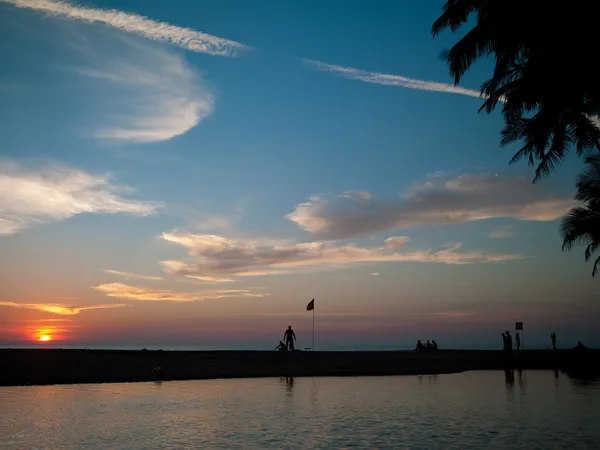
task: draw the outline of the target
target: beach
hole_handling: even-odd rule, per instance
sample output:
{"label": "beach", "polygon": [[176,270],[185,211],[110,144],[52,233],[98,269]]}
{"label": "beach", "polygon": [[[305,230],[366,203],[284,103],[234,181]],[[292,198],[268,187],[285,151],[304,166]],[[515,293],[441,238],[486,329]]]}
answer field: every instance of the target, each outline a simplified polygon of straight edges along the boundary
{"label": "beach", "polygon": [[[0,349],[0,386],[119,382],[136,382],[160,380],[181,380],[227,378],[341,376],[403,375],[454,373],[473,370],[502,370],[507,366],[503,351],[444,350],[436,354],[421,354],[409,351],[334,351],[328,352],[220,351],[104,350],[23,349]],[[527,350],[514,353],[510,367],[520,369],[563,369],[571,364],[573,359],[572,351]],[[585,360],[598,361],[599,350],[587,350]]]}

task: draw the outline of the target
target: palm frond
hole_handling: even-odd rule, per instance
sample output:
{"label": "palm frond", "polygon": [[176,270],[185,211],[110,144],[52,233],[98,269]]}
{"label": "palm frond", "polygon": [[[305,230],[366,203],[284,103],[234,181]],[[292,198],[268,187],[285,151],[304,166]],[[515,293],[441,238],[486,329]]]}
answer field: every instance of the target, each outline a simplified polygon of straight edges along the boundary
{"label": "palm frond", "polygon": [[450,0],[442,7],[443,13],[434,23],[431,30],[434,37],[438,35],[443,30],[449,27],[453,33],[470,18],[469,17],[476,9],[480,1],[476,0]]}
{"label": "palm frond", "polygon": [[600,257],[599,257],[595,260],[593,268],[592,275],[594,277],[596,276],[600,267]]}
{"label": "palm frond", "polygon": [[458,84],[462,76],[479,57],[489,55],[493,48],[491,40],[489,39],[488,30],[485,25],[478,24],[461,39],[449,50],[447,58],[450,73],[454,78],[454,83]]}
{"label": "palm frond", "polygon": [[594,217],[594,213],[586,207],[574,207],[565,215],[561,221],[560,228],[560,232],[563,239],[562,250],[567,251],[571,250],[576,245],[587,244],[589,243],[594,223],[598,223],[598,218]]}
{"label": "palm frond", "polygon": [[537,183],[541,179],[547,176],[555,170],[557,166],[563,159],[568,151],[568,148],[571,142],[571,139],[564,123],[559,123],[555,126],[551,145],[549,149],[540,159],[538,166],[535,171],[535,175],[533,183]]}

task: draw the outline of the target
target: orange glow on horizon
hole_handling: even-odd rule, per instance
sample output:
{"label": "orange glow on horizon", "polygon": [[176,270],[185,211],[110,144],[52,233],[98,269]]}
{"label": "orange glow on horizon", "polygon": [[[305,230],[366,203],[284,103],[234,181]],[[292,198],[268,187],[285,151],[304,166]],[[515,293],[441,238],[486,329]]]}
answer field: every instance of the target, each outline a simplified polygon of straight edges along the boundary
{"label": "orange glow on horizon", "polygon": [[57,338],[54,327],[45,327],[41,329],[37,329],[37,331],[34,335],[33,337],[35,341],[43,343],[47,343],[48,342],[53,341]]}

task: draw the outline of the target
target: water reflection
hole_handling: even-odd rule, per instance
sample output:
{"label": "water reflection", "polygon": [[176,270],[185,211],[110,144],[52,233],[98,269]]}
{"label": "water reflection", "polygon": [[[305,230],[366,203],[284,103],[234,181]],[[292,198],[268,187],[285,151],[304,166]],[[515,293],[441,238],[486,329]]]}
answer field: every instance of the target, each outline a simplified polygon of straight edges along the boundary
{"label": "water reflection", "polygon": [[508,388],[512,390],[512,389],[514,385],[515,378],[514,377],[514,370],[510,369],[505,369],[505,383],[507,387]]}
{"label": "water reflection", "polygon": [[525,371],[521,369],[518,369],[518,382],[519,386],[521,389],[525,387],[526,385],[526,378]]}
{"label": "water reflection", "polygon": [[290,393],[292,392],[294,385],[294,377],[286,377],[286,380],[287,392]]}
{"label": "water reflection", "polygon": [[588,377],[574,376],[570,376],[571,379],[575,387],[582,388],[596,388],[596,389],[600,388],[600,378],[596,377]]}
{"label": "water reflection", "polygon": [[284,389],[288,396],[292,394],[294,386],[294,377],[280,377],[279,382],[280,380],[280,384]]}
{"label": "water reflection", "polygon": [[438,380],[438,375],[436,374],[432,374],[434,375],[417,375],[419,384],[425,384],[429,385],[436,384]]}
{"label": "water reflection", "polygon": [[0,448],[124,448],[132,450],[150,448],[278,448],[294,449],[325,448],[514,448],[517,441],[519,448],[596,448],[600,438],[599,420],[600,384],[598,380],[574,380],[564,375],[560,375],[560,386],[554,384],[558,379],[552,371],[488,371],[448,375],[412,377],[293,378],[183,381],[179,382],[0,388]]}

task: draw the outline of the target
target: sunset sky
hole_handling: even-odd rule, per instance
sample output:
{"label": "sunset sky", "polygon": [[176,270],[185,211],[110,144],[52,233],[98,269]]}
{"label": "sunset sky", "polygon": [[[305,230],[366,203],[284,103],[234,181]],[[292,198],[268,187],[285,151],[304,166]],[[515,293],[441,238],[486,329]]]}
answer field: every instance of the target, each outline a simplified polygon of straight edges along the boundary
{"label": "sunset sky", "polygon": [[518,146],[500,147],[501,114],[479,114],[478,89],[492,66],[489,61],[479,62],[456,88],[440,55],[458,38],[447,32],[434,40],[429,31],[444,2],[378,1],[187,1],[99,0],[71,3],[54,0],[0,0],[0,346],[45,346],[149,348],[274,348],[288,324],[295,328],[300,349],[311,345],[312,316],[305,304],[316,297],[317,346],[324,348],[378,348],[411,345],[418,339],[435,339],[443,346],[499,346],[501,332],[519,320],[525,321],[525,345],[549,346],[549,332],[556,331],[559,346],[598,345],[599,289],[580,248],[562,253],[558,219],[573,205],[574,183],[582,162],[573,156],[551,177],[533,186],[533,170],[524,163],[507,165]]}

